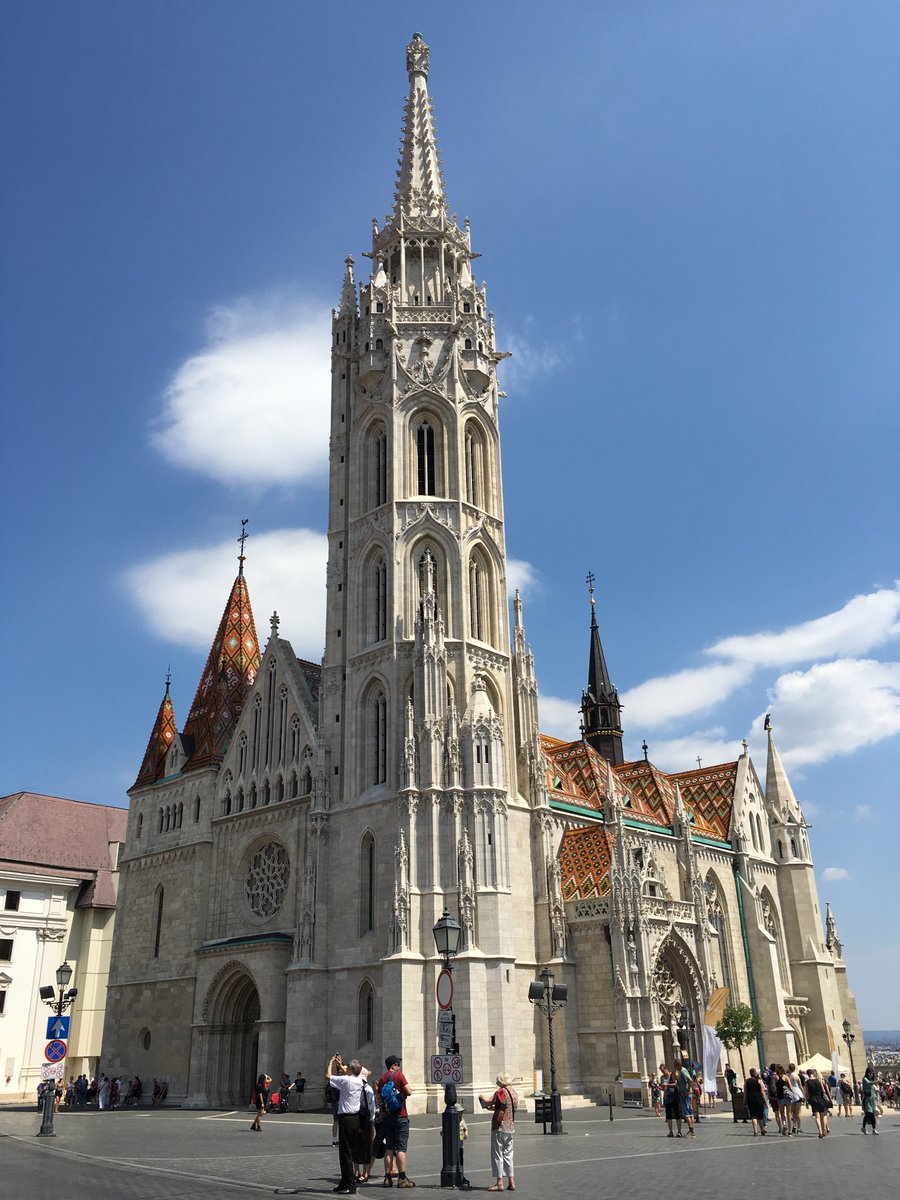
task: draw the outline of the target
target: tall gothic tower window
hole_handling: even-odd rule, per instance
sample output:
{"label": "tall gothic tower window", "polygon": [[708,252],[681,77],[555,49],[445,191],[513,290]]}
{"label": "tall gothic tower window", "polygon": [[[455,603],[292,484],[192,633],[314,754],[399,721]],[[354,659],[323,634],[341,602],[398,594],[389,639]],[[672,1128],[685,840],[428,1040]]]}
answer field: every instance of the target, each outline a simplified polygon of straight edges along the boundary
{"label": "tall gothic tower window", "polygon": [[489,643],[493,642],[491,619],[493,593],[490,568],[483,556],[477,551],[472,554],[469,565],[469,597],[470,635],[473,639]]}
{"label": "tall gothic tower window", "polygon": [[366,739],[365,767],[363,786],[368,787],[386,782],[387,772],[387,705],[385,693],[381,688],[377,688],[369,693],[365,706],[366,724],[368,735]]}
{"label": "tall gothic tower window", "polygon": [[368,604],[368,642],[377,642],[385,640],[387,636],[387,568],[385,559],[379,556],[372,565],[370,570]]}
{"label": "tall gothic tower window", "polygon": [[375,837],[369,830],[364,836],[361,843],[360,858],[360,885],[359,889],[360,903],[360,933],[364,934],[375,929]]}
{"label": "tall gothic tower window", "polygon": [[435,431],[431,422],[425,419],[418,424],[416,431],[417,495],[437,495],[435,440]]}
{"label": "tall gothic tower window", "polygon": [[468,503],[474,506],[484,508],[485,504],[484,471],[484,445],[480,433],[474,423],[470,422],[466,427],[464,451],[466,499]]}
{"label": "tall gothic tower window", "polygon": [[370,510],[385,504],[388,498],[388,460],[387,435],[383,425],[379,424],[367,435],[366,452],[365,509]]}
{"label": "tall gothic tower window", "polygon": [[154,958],[159,957],[164,903],[164,887],[158,886],[156,894],[155,917],[154,944],[153,953]]}

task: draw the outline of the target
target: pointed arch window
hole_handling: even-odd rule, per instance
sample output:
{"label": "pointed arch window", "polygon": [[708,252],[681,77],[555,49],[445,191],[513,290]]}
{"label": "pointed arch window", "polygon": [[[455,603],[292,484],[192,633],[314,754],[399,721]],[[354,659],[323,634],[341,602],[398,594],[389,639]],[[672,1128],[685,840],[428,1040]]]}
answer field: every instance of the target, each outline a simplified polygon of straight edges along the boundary
{"label": "pointed arch window", "polygon": [[379,689],[371,693],[368,705],[368,721],[369,731],[367,741],[367,786],[377,785],[386,782],[387,768],[387,705],[385,693]]}
{"label": "pointed arch window", "polygon": [[489,643],[493,642],[492,613],[492,587],[490,567],[482,555],[476,552],[472,556],[469,563],[469,606],[470,636],[474,639]]}
{"label": "pointed arch window", "polygon": [[256,695],[254,703],[253,724],[252,747],[252,771],[257,770],[259,763],[260,740],[261,726],[261,715],[262,699],[260,695]]}
{"label": "pointed arch window", "polygon": [[296,762],[299,756],[300,746],[300,722],[299,717],[295,714],[291,721],[291,761]]}
{"label": "pointed arch window", "polygon": [[199,823],[201,811],[201,799],[199,794],[195,796],[194,805],[194,824]]}
{"label": "pointed arch window", "polygon": [[153,958],[158,958],[160,949],[164,904],[164,887],[158,886],[156,894],[156,899],[154,915],[153,954]]}
{"label": "pointed arch window", "polygon": [[474,423],[470,422],[466,427],[464,452],[466,498],[468,503],[481,508],[485,508],[484,463],[484,443],[480,433]]}
{"label": "pointed arch window", "polygon": [[417,494],[422,495],[437,495],[436,477],[435,431],[433,426],[429,420],[425,419],[420,422],[416,430]]}
{"label": "pointed arch window", "polygon": [[369,583],[370,596],[369,641],[374,642],[384,641],[387,637],[387,569],[384,557],[379,557],[372,566]]}
{"label": "pointed arch window", "polygon": [[232,808],[232,799],[230,791],[227,791],[223,799],[222,810],[223,815],[227,816],[231,814]]}
{"label": "pointed arch window", "polygon": [[302,779],[301,794],[308,795],[312,792],[312,777],[310,768],[307,766],[303,773]]}
{"label": "pointed arch window", "polygon": [[297,796],[299,786],[298,777],[296,771],[292,771],[290,781],[290,796],[293,798]]}
{"label": "pointed arch window", "polygon": [[278,752],[278,763],[283,764],[285,760],[285,755],[287,747],[288,717],[288,698],[286,686],[282,686],[279,693]]}
{"label": "pointed arch window", "polygon": [[375,996],[371,981],[365,980],[360,988],[358,999],[358,1030],[357,1039],[358,1045],[363,1046],[374,1042],[375,1030]]}
{"label": "pointed arch window", "polygon": [[239,745],[238,768],[238,775],[241,776],[245,774],[247,765],[247,754],[248,740],[245,732],[240,735]]}
{"label": "pointed arch window", "polygon": [[360,935],[373,931],[375,927],[375,837],[369,830],[362,839],[360,849],[359,877],[360,917]]}
{"label": "pointed arch window", "polygon": [[376,508],[386,503],[388,496],[388,468],[387,435],[385,428],[379,423],[367,436],[365,460],[365,489],[366,509]]}
{"label": "pointed arch window", "polygon": [[137,818],[137,823],[136,834],[137,838],[141,838],[142,834],[143,820],[143,813],[138,813]]}
{"label": "pointed arch window", "polygon": [[236,799],[236,811],[241,813],[244,809],[245,801],[244,791],[243,788],[239,788]]}

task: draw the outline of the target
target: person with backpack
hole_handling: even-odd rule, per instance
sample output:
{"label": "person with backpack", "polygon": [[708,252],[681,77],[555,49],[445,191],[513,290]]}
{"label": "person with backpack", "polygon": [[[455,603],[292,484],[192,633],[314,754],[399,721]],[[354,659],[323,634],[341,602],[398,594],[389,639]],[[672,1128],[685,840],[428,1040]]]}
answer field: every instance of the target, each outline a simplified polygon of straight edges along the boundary
{"label": "person with backpack", "polygon": [[687,1065],[683,1063],[677,1075],[677,1088],[681,1114],[687,1125],[688,1130],[687,1137],[694,1139],[695,1133],[693,1114],[692,1081]]}
{"label": "person with backpack", "polygon": [[[681,1109],[679,1103],[677,1079],[674,1071],[670,1071],[665,1067],[661,1065],[661,1079],[663,1083],[663,1094],[665,1118],[668,1128],[668,1137],[675,1137],[682,1138],[682,1126]],[[672,1126],[673,1120],[677,1122],[677,1136],[673,1131]]]}
{"label": "person with backpack", "polygon": [[397,1170],[397,1186],[403,1188],[415,1187],[415,1183],[406,1176],[406,1164],[409,1130],[409,1122],[406,1100],[411,1094],[411,1087],[401,1069],[401,1059],[394,1054],[385,1059],[386,1072],[379,1078],[376,1089],[382,1117],[382,1130],[385,1142],[384,1171],[383,1187],[393,1187],[392,1171],[395,1163]]}
{"label": "person with backpack", "polygon": [[487,1189],[490,1193],[504,1191],[504,1175],[508,1180],[508,1190],[515,1190],[513,1147],[515,1127],[515,1116],[518,1105],[518,1095],[511,1085],[511,1076],[505,1072],[496,1076],[496,1090],[490,1098],[480,1094],[478,1098],[481,1107],[492,1109],[491,1136],[491,1161],[496,1183]]}

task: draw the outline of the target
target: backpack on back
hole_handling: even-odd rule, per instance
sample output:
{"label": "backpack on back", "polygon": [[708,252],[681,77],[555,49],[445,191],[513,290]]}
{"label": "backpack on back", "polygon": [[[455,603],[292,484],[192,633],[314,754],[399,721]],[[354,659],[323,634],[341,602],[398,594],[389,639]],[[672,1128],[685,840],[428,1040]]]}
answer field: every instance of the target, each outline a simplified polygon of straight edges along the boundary
{"label": "backpack on back", "polygon": [[381,1086],[380,1093],[382,1104],[386,1112],[391,1115],[397,1115],[403,1106],[404,1096],[396,1086],[394,1074],[392,1073],[386,1082]]}

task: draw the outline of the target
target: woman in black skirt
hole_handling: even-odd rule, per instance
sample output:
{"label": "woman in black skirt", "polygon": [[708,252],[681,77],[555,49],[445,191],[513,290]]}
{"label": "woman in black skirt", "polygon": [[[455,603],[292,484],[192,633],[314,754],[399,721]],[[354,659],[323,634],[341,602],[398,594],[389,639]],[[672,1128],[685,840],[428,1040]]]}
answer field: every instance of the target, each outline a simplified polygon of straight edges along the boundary
{"label": "woman in black skirt", "polygon": [[810,1068],[808,1072],[805,1090],[806,1096],[817,1125],[819,1138],[823,1138],[829,1133],[828,1120],[828,1111],[832,1103],[829,1095],[814,1069]]}

